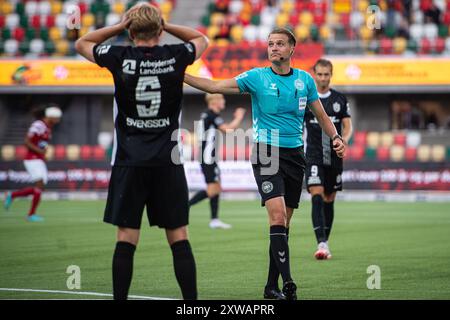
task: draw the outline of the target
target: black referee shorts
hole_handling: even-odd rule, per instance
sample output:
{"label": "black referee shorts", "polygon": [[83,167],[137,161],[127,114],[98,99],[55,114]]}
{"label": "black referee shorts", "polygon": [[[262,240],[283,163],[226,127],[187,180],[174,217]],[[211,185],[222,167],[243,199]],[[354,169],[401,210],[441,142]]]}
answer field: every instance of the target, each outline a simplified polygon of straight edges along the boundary
{"label": "black referee shorts", "polygon": [[262,199],[262,206],[264,206],[266,201],[272,198],[280,196],[284,196],[286,206],[292,208],[298,208],[301,194],[305,167],[305,157],[303,147],[293,148],[278,148],[278,168],[273,162],[276,156],[273,147],[269,145],[264,145],[259,143],[253,146],[252,155],[252,164],[254,176]]}
{"label": "black referee shorts", "polygon": [[217,164],[218,163],[207,164],[201,163],[201,168],[207,184],[212,183],[216,183],[220,181],[220,170]]}
{"label": "black referee shorts", "polygon": [[156,226],[167,229],[174,229],[184,226],[188,224],[188,190],[183,165],[175,166],[139,167],[131,167],[113,166],[108,191],[107,202],[104,215],[104,222],[110,223],[117,226],[136,229],[140,229],[144,207],[146,207],[147,214],[150,226]]}

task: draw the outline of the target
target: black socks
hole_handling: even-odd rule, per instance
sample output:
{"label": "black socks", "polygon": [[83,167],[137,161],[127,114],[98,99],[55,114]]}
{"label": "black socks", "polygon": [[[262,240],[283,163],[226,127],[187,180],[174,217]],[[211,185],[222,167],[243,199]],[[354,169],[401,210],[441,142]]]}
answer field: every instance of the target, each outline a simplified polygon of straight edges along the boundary
{"label": "black socks", "polygon": [[327,241],[331,232],[333,222],[334,218],[334,201],[332,202],[324,202],[323,205],[323,209],[325,221],[325,232]]}
{"label": "black socks", "polygon": [[[270,246],[269,247],[269,267],[268,278],[266,286],[268,288],[275,289],[279,289],[278,282],[279,276],[280,274],[277,267],[276,262],[272,254]],[[286,228],[286,240],[288,243],[289,237],[289,228]]]}
{"label": "black socks", "polygon": [[133,261],[134,253],[136,248],[133,244],[126,242],[117,242],[113,258],[112,272],[113,278],[113,295],[115,300],[126,300],[128,295],[129,288],[131,283],[133,270]]}
{"label": "black socks", "polygon": [[173,256],[173,262],[175,273],[175,275],[182,292],[183,299],[188,300],[196,300],[197,298],[196,271],[196,267],[190,244],[188,240],[182,240],[176,242],[171,245]]}
{"label": "black socks", "polygon": [[270,250],[272,254],[273,258],[280,273],[284,282],[292,280],[290,272],[289,251],[286,232],[286,228],[280,225],[270,226]]}
{"label": "black socks", "polygon": [[317,243],[324,242],[326,241],[325,226],[323,211],[323,199],[321,195],[314,195],[312,198],[312,217],[313,229],[315,233],[317,241]]}
{"label": "black socks", "polygon": [[202,191],[198,191],[189,201],[189,206],[195,205],[197,203],[208,197],[207,192],[204,190],[200,190]]}

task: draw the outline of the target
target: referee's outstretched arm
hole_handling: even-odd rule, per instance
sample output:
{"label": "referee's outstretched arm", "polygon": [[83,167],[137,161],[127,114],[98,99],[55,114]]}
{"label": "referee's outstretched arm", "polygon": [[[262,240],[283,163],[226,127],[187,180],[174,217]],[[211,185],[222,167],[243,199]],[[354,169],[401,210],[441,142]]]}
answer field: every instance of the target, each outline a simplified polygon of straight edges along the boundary
{"label": "referee's outstretched arm", "polygon": [[217,81],[205,78],[193,76],[186,73],[185,75],[184,82],[191,86],[195,88],[206,92],[211,93],[231,94],[240,93],[238,85],[234,78]]}

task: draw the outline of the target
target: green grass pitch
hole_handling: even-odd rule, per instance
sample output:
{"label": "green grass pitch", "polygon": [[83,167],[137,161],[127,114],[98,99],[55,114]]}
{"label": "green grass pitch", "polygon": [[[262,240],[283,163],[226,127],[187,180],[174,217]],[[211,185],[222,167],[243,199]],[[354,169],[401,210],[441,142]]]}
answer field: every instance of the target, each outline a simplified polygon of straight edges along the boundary
{"label": "green grass pitch", "polygon": [[[448,203],[391,203],[337,202],[334,229],[329,243],[334,259],[327,261],[315,261],[313,255],[316,246],[311,224],[309,202],[303,202],[295,213],[290,232],[291,271],[299,287],[299,299],[450,299],[450,212]],[[9,288],[68,291],[66,270],[69,265],[78,265],[81,270],[81,291],[111,293],[111,262],[115,241],[115,228],[102,222],[104,201],[43,201],[38,211],[47,219],[42,223],[29,223],[24,220],[30,201],[15,201],[9,213],[0,210],[0,288]],[[189,233],[197,265],[199,299],[261,299],[267,274],[268,256],[268,228],[266,210],[260,207],[258,201],[223,201],[220,205],[220,218],[234,226],[231,230],[212,230],[208,228],[209,204],[204,202],[192,208]],[[181,298],[173,271],[171,253],[165,239],[164,230],[148,227],[144,217],[140,243],[135,256],[135,268],[130,294],[156,297]],[[103,297],[49,293],[0,291],[0,299],[64,299],[99,298]],[[369,276],[366,269],[371,265],[378,265],[381,271],[381,289],[369,290],[366,283]]]}

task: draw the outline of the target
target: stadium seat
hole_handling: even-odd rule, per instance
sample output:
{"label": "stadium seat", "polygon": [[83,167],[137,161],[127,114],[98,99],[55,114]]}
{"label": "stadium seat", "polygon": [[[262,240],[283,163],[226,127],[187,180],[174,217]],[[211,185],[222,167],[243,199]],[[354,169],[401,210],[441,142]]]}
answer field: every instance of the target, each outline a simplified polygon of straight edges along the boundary
{"label": "stadium seat", "polygon": [[66,147],[66,153],[67,159],[71,161],[75,161],[79,160],[80,156],[80,146],[71,144]]}
{"label": "stadium seat", "polygon": [[27,152],[27,148],[23,145],[19,145],[15,147],[15,159],[18,160],[22,160],[24,159]]}
{"label": "stadium seat", "polygon": [[438,34],[438,28],[436,24],[432,23],[428,23],[424,25],[424,29],[423,34],[424,32],[424,37],[428,38],[430,40],[437,38]]}
{"label": "stadium seat", "polygon": [[408,147],[412,147],[417,148],[421,143],[421,136],[420,132],[414,131],[408,131],[406,135],[406,144]]}
{"label": "stadium seat", "polygon": [[394,135],[391,133],[393,132],[384,132],[381,134],[380,145],[386,147],[390,147],[392,144],[393,146],[394,139]]}
{"label": "stadium seat", "polygon": [[25,12],[27,16],[30,16],[34,15],[38,13],[38,3],[35,1],[27,1],[25,5]]}
{"label": "stadium seat", "polygon": [[377,132],[370,132],[368,133],[367,134],[367,146],[371,148],[376,148],[379,146],[380,142],[380,134]]}
{"label": "stadium seat", "polygon": [[59,40],[55,42],[55,50],[56,48],[55,54],[61,56],[66,56],[69,51],[69,44],[67,40]]}
{"label": "stadium seat", "polygon": [[406,142],[406,134],[404,133],[395,133],[394,136],[394,144],[397,145],[405,146]]}
{"label": "stadium seat", "polygon": [[417,160],[420,162],[426,162],[430,161],[431,155],[431,149],[429,145],[420,145],[417,149]]}
{"label": "stadium seat", "polygon": [[10,161],[14,160],[15,156],[15,147],[12,145],[3,145],[1,149],[1,155],[3,160],[6,161]]}
{"label": "stadium seat", "polygon": [[1,14],[6,15],[7,15],[11,14],[14,10],[13,4],[8,1],[2,1],[4,2],[0,2],[0,9]]}
{"label": "stadium seat", "polygon": [[391,39],[387,38],[382,38],[380,41],[380,53],[383,54],[392,54],[393,47],[393,43]]}
{"label": "stadium seat", "polygon": [[61,13],[62,9],[62,2],[58,1],[52,1],[51,4],[51,13],[52,15],[56,15],[60,13]]}
{"label": "stadium seat", "polygon": [[53,158],[54,160],[55,150],[54,146],[50,145],[49,144],[46,150],[46,160],[53,160]]}
{"label": "stadium seat", "polygon": [[51,3],[48,1],[43,0],[39,2],[38,13],[39,14],[45,16],[50,15],[51,13]]}
{"label": "stadium seat", "polygon": [[377,154],[377,149],[369,147],[368,146],[365,150],[365,157],[368,159],[374,160],[376,158]]}
{"label": "stadium seat", "polygon": [[377,148],[376,153],[377,160],[384,161],[389,160],[390,152],[389,148],[384,146],[381,146]]}
{"label": "stadium seat", "polygon": [[56,41],[61,39],[62,37],[60,29],[57,27],[53,27],[49,29],[49,37],[52,41]]}
{"label": "stadium seat", "polygon": [[405,160],[408,161],[415,161],[417,156],[417,149],[413,147],[407,147],[405,150]]}
{"label": "stadium seat", "polygon": [[89,27],[93,26],[95,22],[95,18],[93,14],[89,13],[87,13],[82,16],[81,21],[83,27]]}
{"label": "stadium seat", "polygon": [[43,53],[44,51],[44,41],[41,39],[33,39],[30,43],[30,52],[36,55],[39,55]]}
{"label": "stadium seat", "polygon": [[433,145],[431,148],[431,159],[435,162],[441,162],[445,161],[446,157],[446,149],[444,145]]}
{"label": "stadium seat", "polygon": [[92,156],[92,147],[89,145],[82,145],[80,148],[80,158],[83,160],[90,160]]}
{"label": "stadium seat", "polygon": [[98,145],[92,147],[92,158],[95,160],[104,160],[105,158],[105,150],[102,146]]}
{"label": "stadium seat", "polygon": [[365,147],[366,143],[367,136],[367,132],[363,131],[356,131],[353,136],[354,142],[355,145],[359,145]]}
{"label": "stadium seat", "polygon": [[310,28],[304,25],[298,25],[295,29],[294,31],[295,35],[298,40],[303,41],[309,38],[310,36]]}
{"label": "stadium seat", "polygon": [[406,39],[401,37],[398,37],[394,39],[393,44],[393,50],[395,54],[402,54],[405,52],[407,45],[407,41]]}
{"label": "stadium seat", "polygon": [[281,13],[277,15],[276,20],[276,26],[278,27],[282,27],[286,26],[289,21],[289,15],[286,13]]}
{"label": "stadium seat", "polygon": [[403,161],[405,156],[405,149],[403,146],[397,145],[393,145],[390,149],[390,159],[395,162]]}
{"label": "stadium seat", "polygon": [[243,40],[244,32],[244,30],[242,26],[240,25],[235,25],[231,27],[230,34],[232,41],[237,43]]}
{"label": "stadium seat", "polygon": [[9,39],[5,41],[4,46],[4,50],[6,55],[12,56],[16,55],[19,51],[19,43],[17,40],[13,39]]}
{"label": "stadium seat", "polygon": [[359,161],[363,159],[364,158],[365,150],[363,146],[359,145],[354,145],[350,147],[349,146],[348,158],[352,160]]}
{"label": "stadium seat", "polygon": [[5,26],[10,29],[12,30],[19,26],[20,20],[20,18],[18,14],[13,13],[7,15],[5,21]]}
{"label": "stadium seat", "polygon": [[314,17],[312,13],[308,11],[303,11],[305,12],[301,12],[299,18],[299,22],[300,24],[305,26],[309,26],[313,23],[314,19]]}
{"label": "stadium seat", "polygon": [[64,145],[55,145],[55,160],[65,160],[66,158],[66,149]]}
{"label": "stadium seat", "polygon": [[423,25],[415,23],[415,24],[410,25],[410,35],[414,40],[418,41],[422,38],[424,34],[424,30]]}

